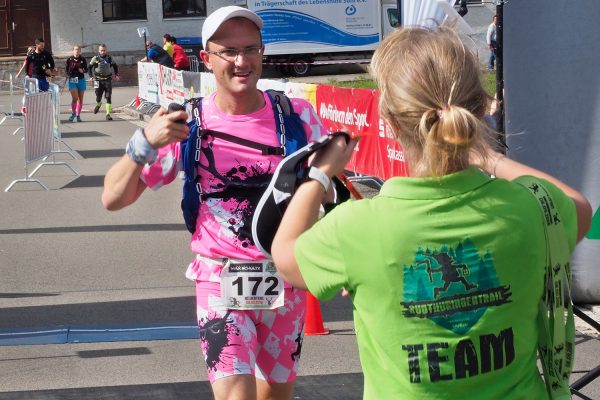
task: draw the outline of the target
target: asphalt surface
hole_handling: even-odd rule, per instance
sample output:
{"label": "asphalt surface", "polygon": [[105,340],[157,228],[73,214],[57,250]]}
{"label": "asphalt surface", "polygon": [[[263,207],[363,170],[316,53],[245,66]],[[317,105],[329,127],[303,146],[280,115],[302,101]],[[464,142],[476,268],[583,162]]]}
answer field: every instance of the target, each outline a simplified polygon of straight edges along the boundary
{"label": "asphalt surface", "polygon": [[[146,193],[131,207],[116,213],[107,212],[100,205],[103,174],[120,156],[136,125],[144,123],[118,110],[135,98],[137,87],[122,87],[113,91],[114,121],[105,121],[103,114],[92,115],[94,99],[90,90],[86,94],[82,123],[68,123],[70,96],[65,92],[62,96],[61,130],[64,142],[73,150],[74,159],[67,153],[56,154],[55,160],[65,162],[82,175],[78,177],[64,164],[43,166],[34,176],[51,189],[46,191],[33,182],[18,183],[8,192],[3,192],[12,180],[25,177],[21,133],[11,134],[22,122],[8,118],[0,127],[0,277],[0,399],[210,399],[210,390],[194,329],[194,286],[183,275],[192,256],[179,206],[180,185],[172,184],[155,193]],[[362,395],[362,378],[353,329],[351,304],[345,299],[339,297],[322,305],[323,319],[331,335],[306,337],[303,346],[301,369],[294,395],[296,399],[360,399]],[[574,380],[597,365],[600,353],[599,340],[580,329],[577,341]],[[8,111],[10,102],[19,109],[21,95],[10,96],[0,94],[0,110]],[[600,398],[600,380],[582,390],[589,398]],[[327,82],[328,77],[313,77],[314,82]]]}

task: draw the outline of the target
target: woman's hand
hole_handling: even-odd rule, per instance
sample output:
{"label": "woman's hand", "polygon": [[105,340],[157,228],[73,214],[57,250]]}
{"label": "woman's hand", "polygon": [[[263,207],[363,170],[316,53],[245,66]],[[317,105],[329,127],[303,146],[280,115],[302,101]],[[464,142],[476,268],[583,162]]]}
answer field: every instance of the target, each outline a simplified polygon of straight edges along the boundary
{"label": "woman's hand", "polygon": [[312,160],[311,165],[321,170],[330,178],[344,172],[343,171],[345,166],[350,159],[353,153],[355,147],[358,142],[358,139],[353,139],[347,140],[348,137],[344,134],[340,134],[322,149],[318,150]]}

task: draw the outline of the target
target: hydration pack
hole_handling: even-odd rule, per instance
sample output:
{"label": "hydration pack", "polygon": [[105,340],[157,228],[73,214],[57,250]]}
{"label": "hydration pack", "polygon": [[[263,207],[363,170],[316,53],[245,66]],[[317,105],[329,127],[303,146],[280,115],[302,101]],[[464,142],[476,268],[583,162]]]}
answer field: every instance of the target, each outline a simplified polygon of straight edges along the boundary
{"label": "hydration pack", "polygon": [[110,55],[104,58],[97,55],[91,62],[97,61],[98,63],[94,70],[96,76],[102,78],[106,78],[112,76],[112,71],[111,67],[112,61]]}
{"label": "hydration pack", "polygon": [[[261,150],[263,155],[280,155],[284,157],[305,146],[308,142],[300,116],[293,111],[291,101],[283,92],[272,90],[266,91],[271,102],[274,114],[276,131],[280,143],[279,147],[269,146],[246,139],[238,137],[221,132],[203,129],[201,117],[202,113],[202,98],[194,98],[187,101],[192,106],[192,120],[188,122],[189,132],[189,137],[181,142],[181,155],[185,176],[181,206],[186,226],[190,233],[195,233],[199,207],[203,196],[212,197],[224,197],[223,193],[209,193],[203,194],[200,183],[200,178],[197,171],[201,155],[201,142],[204,137],[211,136],[256,149]],[[266,181],[261,189],[265,190],[270,182]]]}

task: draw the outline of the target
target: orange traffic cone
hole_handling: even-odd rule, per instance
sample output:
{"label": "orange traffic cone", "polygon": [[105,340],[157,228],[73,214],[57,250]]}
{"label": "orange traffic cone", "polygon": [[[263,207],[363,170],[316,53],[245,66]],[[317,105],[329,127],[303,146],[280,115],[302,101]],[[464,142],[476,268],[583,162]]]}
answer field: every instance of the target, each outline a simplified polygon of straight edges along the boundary
{"label": "orange traffic cone", "polygon": [[308,336],[317,335],[329,335],[329,330],[323,326],[322,316],[318,299],[311,294],[307,291],[306,294],[306,309],[304,330],[304,334]]}

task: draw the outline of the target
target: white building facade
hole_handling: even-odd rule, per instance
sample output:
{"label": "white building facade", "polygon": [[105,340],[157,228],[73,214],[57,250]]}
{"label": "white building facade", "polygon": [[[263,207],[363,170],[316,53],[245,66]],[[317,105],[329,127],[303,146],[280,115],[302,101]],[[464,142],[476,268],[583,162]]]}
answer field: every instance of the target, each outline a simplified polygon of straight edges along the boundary
{"label": "white building facade", "polygon": [[[219,7],[241,2],[233,0],[87,0],[80,1],[65,0],[49,0],[50,33],[53,53],[58,56],[70,53],[74,44],[81,44],[85,53],[94,52],[99,43],[106,43],[111,53],[144,52],[143,38],[138,35],[138,28],[146,28],[148,32],[147,38],[162,46],[162,36],[167,33],[178,38],[187,37],[200,37],[201,28],[206,15]],[[240,3],[245,6],[245,0]]]}
{"label": "white building facade", "polygon": [[124,55],[130,52],[142,53],[144,49],[143,39],[138,36],[138,28],[145,27],[149,33],[148,39],[162,45],[162,36],[167,33],[178,38],[185,37],[200,37],[201,28],[205,17],[218,7],[232,4],[245,5],[247,0],[59,0],[0,0],[0,56],[20,56],[25,54],[28,46],[32,46],[36,38],[43,38],[47,46],[56,57],[63,57],[71,53],[73,45],[77,44],[83,46],[83,53],[95,53],[98,44],[106,43],[110,52]]}

